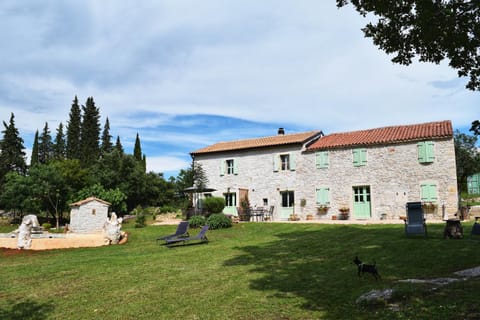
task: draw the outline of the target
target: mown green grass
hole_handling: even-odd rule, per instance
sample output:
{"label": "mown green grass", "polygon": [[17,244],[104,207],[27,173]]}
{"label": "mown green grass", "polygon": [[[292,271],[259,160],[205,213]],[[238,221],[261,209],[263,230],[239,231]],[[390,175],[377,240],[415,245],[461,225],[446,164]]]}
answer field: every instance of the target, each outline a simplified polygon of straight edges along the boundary
{"label": "mown green grass", "polygon": [[[459,270],[480,266],[480,240],[469,236],[460,240],[443,240],[443,224],[429,224],[429,238],[405,237],[402,225],[330,225],[308,224],[242,223],[228,229],[208,231],[209,244],[182,246],[170,249],[156,244],[156,236],[172,233],[176,226],[151,226],[141,229],[132,228],[133,223],[123,228],[130,233],[128,244],[106,247],[43,251],[25,251],[12,255],[0,253],[0,319],[477,319],[480,314],[480,305],[477,300],[480,279],[475,279],[450,285],[433,290],[429,287],[397,283],[401,279],[446,277]],[[394,299],[397,311],[392,311],[389,305],[357,305],[354,300],[371,289],[395,288],[397,292]],[[381,282],[368,275],[358,279],[352,260],[356,254],[366,263],[375,260],[382,276]],[[465,233],[469,232],[471,224],[466,224]]]}

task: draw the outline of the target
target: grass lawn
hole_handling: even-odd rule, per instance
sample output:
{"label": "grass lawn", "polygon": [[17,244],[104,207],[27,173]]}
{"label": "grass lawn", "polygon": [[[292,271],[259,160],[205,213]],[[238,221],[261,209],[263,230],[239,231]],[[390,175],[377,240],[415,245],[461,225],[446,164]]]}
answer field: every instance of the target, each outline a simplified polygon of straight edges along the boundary
{"label": "grass lawn", "polygon": [[[478,297],[480,282],[478,278],[441,287],[435,290],[423,285],[398,283],[400,279],[417,278],[422,279],[451,276],[454,271],[480,266],[480,239],[474,239],[469,235],[460,240],[443,240],[443,224],[429,224],[429,238],[405,237],[402,225],[331,225],[309,224],[243,223],[228,229],[208,231],[209,244],[183,246],[170,249],[156,244],[155,237],[173,232],[177,226],[151,226],[135,230],[132,222],[122,228],[130,233],[128,244],[106,247],[43,251],[0,252],[0,319],[476,319],[480,318],[480,304]],[[394,299],[395,311],[384,304],[359,305],[354,302],[360,295],[374,289],[396,288]],[[376,261],[382,280],[377,282],[369,274],[359,279],[352,261],[356,254],[367,263]],[[463,225],[465,234],[469,234],[471,222]],[[0,232],[11,231],[2,226]]]}

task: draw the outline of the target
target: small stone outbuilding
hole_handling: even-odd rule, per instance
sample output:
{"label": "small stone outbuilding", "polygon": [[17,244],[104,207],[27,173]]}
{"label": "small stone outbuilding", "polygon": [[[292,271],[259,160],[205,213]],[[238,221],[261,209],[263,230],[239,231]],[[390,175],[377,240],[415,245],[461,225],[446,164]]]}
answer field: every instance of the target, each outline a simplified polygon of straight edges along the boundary
{"label": "small stone outbuilding", "polygon": [[90,233],[101,232],[105,223],[108,218],[108,214],[110,203],[95,197],[90,197],[71,204],[70,220],[69,231],[76,233]]}

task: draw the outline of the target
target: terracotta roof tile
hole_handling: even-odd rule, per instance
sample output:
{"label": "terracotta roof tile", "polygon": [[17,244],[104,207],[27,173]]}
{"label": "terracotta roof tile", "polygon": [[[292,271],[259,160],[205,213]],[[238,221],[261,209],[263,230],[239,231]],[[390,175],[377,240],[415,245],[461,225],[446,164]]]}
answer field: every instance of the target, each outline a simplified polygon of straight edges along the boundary
{"label": "terracotta roof tile", "polygon": [[289,134],[271,136],[259,138],[240,140],[225,142],[220,142],[191,152],[192,155],[217,152],[228,151],[257,148],[276,146],[294,144],[303,144],[320,135],[322,131],[309,131],[309,132]]}
{"label": "terracotta roof tile", "polygon": [[411,141],[417,141],[426,139],[441,138],[448,138],[453,137],[453,131],[451,121],[432,122],[420,124],[393,126],[366,130],[341,133],[334,133],[323,137],[309,146],[308,150],[342,148],[354,146],[362,146],[384,144],[399,143]]}
{"label": "terracotta roof tile", "polygon": [[99,202],[108,205],[112,205],[108,202],[103,200],[92,196],[74,203],[70,204],[71,207],[77,206],[81,206],[82,205],[90,202],[95,200]]}

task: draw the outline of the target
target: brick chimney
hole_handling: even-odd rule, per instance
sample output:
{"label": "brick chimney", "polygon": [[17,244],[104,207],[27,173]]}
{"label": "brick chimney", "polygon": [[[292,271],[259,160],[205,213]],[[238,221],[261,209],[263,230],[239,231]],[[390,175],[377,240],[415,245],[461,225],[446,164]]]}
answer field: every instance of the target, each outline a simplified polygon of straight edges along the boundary
{"label": "brick chimney", "polygon": [[278,131],[278,135],[284,135],[285,133],[285,132],[284,128],[279,128]]}

